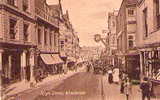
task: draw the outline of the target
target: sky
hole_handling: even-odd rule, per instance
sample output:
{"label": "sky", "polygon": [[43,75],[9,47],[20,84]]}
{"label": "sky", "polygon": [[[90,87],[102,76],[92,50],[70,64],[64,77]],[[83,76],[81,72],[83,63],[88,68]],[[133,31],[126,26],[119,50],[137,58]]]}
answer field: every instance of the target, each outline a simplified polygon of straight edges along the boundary
{"label": "sky", "polygon": [[[108,12],[111,12],[115,10],[118,10],[122,1],[123,0],[60,0],[62,1],[63,13],[64,11],[64,14],[67,9],[69,11],[69,15],[71,23],[72,23],[74,28],[78,35],[80,40],[80,45],[83,46],[95,46],[99,45],[103,46],[104,45],[100,43],[96,43],[94,40],[94,34],[102,34],[102,30],[107,30],[107,18]],[[50,4],[57,4],[58,2],[58,0],[47,0],[47,3]]]}

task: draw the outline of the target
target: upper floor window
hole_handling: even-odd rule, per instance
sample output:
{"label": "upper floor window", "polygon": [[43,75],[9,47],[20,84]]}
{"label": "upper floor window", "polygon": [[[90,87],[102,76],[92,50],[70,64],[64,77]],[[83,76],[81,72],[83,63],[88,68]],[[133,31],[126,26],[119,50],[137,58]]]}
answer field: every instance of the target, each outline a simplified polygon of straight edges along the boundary
{"label": "upper floor window", "polygon": [[133,40],[129,40],[129,48],[133,48],[134,44],[133,45]]}
{"label": "upper floor window", "polygon": [[134,10],[132,9],[128,9],[128,14],[129,16],[133,16],[134,14]]}
{"label": "upper floor window", "polygon": [[24,41],[28,41],[29,34],[28,29],[29,29],[29,25],[28,24],[24,24],[23,29],[24,37]]}
{"label": "upper floor window", "polygon": [[42,33],[41,35],[41,29],[38,29],[38,44],[41,44],[41,37]]}
{"label": "upper floor window", "polygon": [[61,49],[65,48],[64,47],[64,41],[61,41]]}
{"label": "upper floor window", "polygon": [[134,39],[132,35],[128,36],[128,42],[129,48],[133,48],[134,46],[134,44],[133,39]]}
{"label": "upper floor window", "polygon": [[157,28],[160,28],[160,1],[158,0],[154,0],[155,8],[156,14],[156,18],[157,20],[156,19],[157,24]]}
{"label": "upper floor window", "polygon": [[50,31],[50,45],[52,45],[52,33]]}
{"label": "upper floor window", "polygon": [[144,27],[144,36],[147,37],[148,37],[148,25],[147,16],[148,12],[147,14],[147,9],[146,7],[143,11],[143,21],[144,25],[143,23]]}
{"label": "upper floor window", "polygon": [[29,8],[29,1],[27,0],[23,0],[23,11],[27,12]]}
{"label": "upper floor window", "polygon": [[57,34],[55,32],[54,34],[54,46],[57,46],[57,42],[58,42],[57,38]]}
{"label": "upper floor window", "polygon": [[47,44],[47,31],[45,29],[44,38],[44,44]]}
{"label": "upper floor window", "polygon": [[7,0],[7,3],[13,6],[17,6],[17,0]]}
{"label": "upper floor window", "polygon": [[10,19],[10,23],[9,21],[10,25],[9,28],[10,26],[9,36],[10,34],[10,39],[16,39],[16,31],[17,33],[16,27],[17,21],[13,19]]}
{"label": "upper floor window", "polygon": [[112,26],[115,27],[115,23],[116,22],[112,21]]}

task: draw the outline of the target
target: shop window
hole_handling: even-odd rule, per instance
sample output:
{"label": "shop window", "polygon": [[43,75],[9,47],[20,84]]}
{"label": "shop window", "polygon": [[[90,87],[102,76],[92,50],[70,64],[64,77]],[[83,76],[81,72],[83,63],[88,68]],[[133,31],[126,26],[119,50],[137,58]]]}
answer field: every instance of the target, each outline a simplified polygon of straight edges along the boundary
{"label": "shop window", "polygon": [[154,0],[155,6],[156,15],[157,23],[157,28],[160,28],[160,1],[158,0]]}
{"label": "shop window", "polygon": [[17,6],[17,0],[7,0],[7,2],[8,4],[13,6]]}
{"label": "shop window", "polygon": [[41,44],[41,31],[42,30],[38,29],[38,44]]}
{"label": "shop window", "polygon": [[29,1],[27,0],[23,0],[23,11],[27,12],[29,8]]}
{"label": "shop window", "polygon": [[134,14],[134,10],[132,9],[128,9],[128,14],[129,16],[133,16]]}
{"label": "shop window", "polygon": [[147,9],[146,7],[143,11],[143,16],[144,28],[144,36],[147,37],[148,37],[148,27],[147,16],[148,12],[147,14]]}
{"label": "shop window", "polygon": [[24,41],[28,41],[29,32],[28,31],[29,25],[28,24],[24,24],[24,30],[23,28],[24,37]]}
{"label": "shop window", "polygon": [[10,32],[9,30],[10,39],[15,39],[16,37],[16,27],[17,21],[12,19],[10,19]]}

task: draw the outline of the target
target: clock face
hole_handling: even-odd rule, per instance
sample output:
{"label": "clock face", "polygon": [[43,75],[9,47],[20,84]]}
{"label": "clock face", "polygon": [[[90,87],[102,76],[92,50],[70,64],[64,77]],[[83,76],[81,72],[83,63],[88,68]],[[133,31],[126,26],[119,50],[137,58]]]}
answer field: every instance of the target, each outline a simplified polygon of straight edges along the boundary
{"label": "clock face", "polygon": [[99,42],[101,39],[101,35],[100,34],[96,34],[94,39],[95,39],[96,42]]}

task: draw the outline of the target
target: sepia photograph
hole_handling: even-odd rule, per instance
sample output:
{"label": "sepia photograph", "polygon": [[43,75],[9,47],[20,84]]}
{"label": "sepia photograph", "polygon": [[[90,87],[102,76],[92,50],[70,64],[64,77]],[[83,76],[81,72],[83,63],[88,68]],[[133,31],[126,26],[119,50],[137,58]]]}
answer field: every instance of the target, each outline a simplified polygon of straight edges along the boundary
{"label": "sepia photograph", "polygon": [[79,0],[0,0],[0,100],[160,100],[160,0]]}

